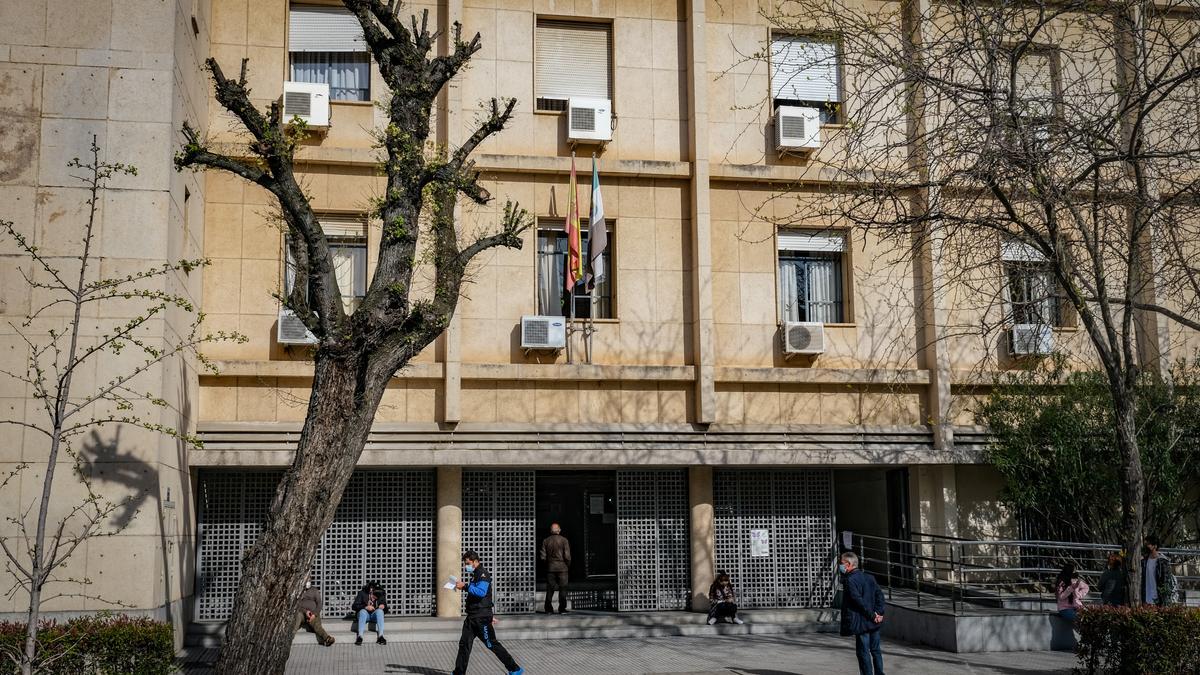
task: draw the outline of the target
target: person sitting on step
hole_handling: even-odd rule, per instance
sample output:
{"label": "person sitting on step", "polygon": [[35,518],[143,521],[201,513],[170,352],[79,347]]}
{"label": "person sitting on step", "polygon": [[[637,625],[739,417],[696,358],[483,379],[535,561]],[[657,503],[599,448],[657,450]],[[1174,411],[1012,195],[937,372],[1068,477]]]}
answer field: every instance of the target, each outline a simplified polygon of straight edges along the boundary
{"label": "person sitting on step", "polygon": [[723,571],[718,571],[714,582],[709,589],[710,608],[707,621],[709,625],[714,625],[720,618],[739,625],[745,623],[737,615],[736,594],[732,585],[730,575]]}
{"label": "person sitting on step", "polygon": [[387,643],[384,634],[385,627],[384,616],[387,611],[386,595],[384,590],[376,581],[368,581],[358,594],[352,606],[352,610],[357,614],[356,639],[355,644],[361,646],[363,642],[363,636],[366,631],[368,622],[372,621],[376,624],[377,643],[383,645]]}

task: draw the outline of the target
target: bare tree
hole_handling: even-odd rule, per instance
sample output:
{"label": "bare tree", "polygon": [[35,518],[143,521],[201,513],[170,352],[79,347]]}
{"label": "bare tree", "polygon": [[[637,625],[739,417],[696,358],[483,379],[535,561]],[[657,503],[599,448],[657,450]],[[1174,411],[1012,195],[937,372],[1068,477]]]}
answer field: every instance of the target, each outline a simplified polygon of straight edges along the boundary
{"label": "bare tree", "polygon": [[[499,246],[518,248],[532,220],[514,204],[507,204],[497,232],[462,243],[454,219],[459,193],[479,205],[491,201],[469,157],[479,144],[506,126],[516,102],[492,99],[476,129],[458,149],[430,148],[431,110],[439,93],[480,48],[480,35],[464,42],[458,22],[453,25],[446,55],[433,54],[440,35],[427,29],[428,11],[406,23],[395,1],[343,0],[346,7],[359,19],[368,47],[392,95],[383,103],[388,125],[377,132],[387,188],[372,211],[383,223],[375,274],[360,305],[350,315],[343,309],[328,242],[296,175],[293,155],[304,128],[293,120],[282,119],[278,102],[261,112],[252,105],[246,85],[246,60],[237,79],[228,79],[215,59],[206,62],[215,82],[215,99],[238,120],[251,139],[241,156],[213,152],[190,126],[183,129],[189,141],[175,159],[177,166],[224,170],[270,191],[281,208],[296,273],[285,303],[319,340],[314,352],[314,375],[307,412],[292,465],[285,471],[260,538],[244,557],[240,583],[218,663],[220,673],[276,673],[284,671],[291,642],[289,617],[315,550],[361,454],[386,385],[393,375],[443,332],[454,313],[468,265],[481,252]],[[431,298],[413,295],[414,270],[427,261],[435,278]]]}
{"label": "bare tree", "polygon": [[[30,392],[44,418],[0,419],[0,424],[24,428],[34,440],[25,446],[25,458],[0,479],[0,489],[10,489],[27,470],[43,469],[41,497],[4,518],[21,534],[19,539],[0,538],[7,570],[14,580],[6,595],[27,594],[25,639],[21,651],[7,654],[25,675],[48,665],[39,653],[38,633],[43,603],[59,597],[91,598],[119,606],[125,603],[87,592],[90,579],[61,575],[74,552],[90,538],[116,535],[128,525],[143,494],[130,494],[114,499],[96,486],[86,449],[79,446],[82,437],[108,425],[132,426],[171,436],[190,445],[198,441],[185,432],[159,422],[147,412],[170,405],[160,394],[134,388],[160,365],[184,358],[195,359],[200,367],[214,370],[197,348],[206,342],[245,339],[236,334],[200,332],[202,319],[186,296],[168,291],[170,277],[188,274],[207,263],[203,259],[170,262],[121,277],[99,278],[95,243],[98,209],[108,182],[113,176],[136,173],[133,166],[105,162],[94,139],[89,160],[71,160],[88,189],[87,215],[76,255],[56,256],[45,254],[11,221],[0,220],[0,233],[14,241],[18,259],[28,262],[20,271],[34,298],[45,298],[18,324],[9,324],[27,348],[24,364],[0,373]],[[172,313],[194,314],[182,337],[163,341],[159,323]],[[102,361],[121,364],[109,380],[79,387],[80,373]],[[72,504],[69,497],[55,496],[67,486],[55,482],[60,468],[69,468],[82,488],[83,498]],[[85,309],[98,306],[123,319],[98,321],[85,315]],[[51,584],[67,585],[69,590],[47,596]]]}
{"label": "bare tree", "polygon": [[[833,133],[822,159],[836,186],[825,199],[803,202],[788,220],[846,223],[875,233],[912,261],[922,286],[919,300],[928,325],[921,346],[952,340],[956,320],[989,332],[1018,323],[1050,324],[1077,323],[1083,336],[1074,357],[1099,363],[1111,393],[1121,465],[1122,544],[1130,554],[1129,573],[1137,579],[1146,494],[1137,434],[1138,378],[1165,376],[1168,337],[1200,329],[1200,283],[1196,255],[1200,247],[1196,168],[1200,159],[1200,39],[1199,4],[1191,0],[1165,2],[1057,0],[864,3],[849,0],[783,0],[767,17],[781,34],[817,34],[836,41],[845,81],[844,127]],[[1131,582],[1131,601],[1138,601],[1140,585]]]}

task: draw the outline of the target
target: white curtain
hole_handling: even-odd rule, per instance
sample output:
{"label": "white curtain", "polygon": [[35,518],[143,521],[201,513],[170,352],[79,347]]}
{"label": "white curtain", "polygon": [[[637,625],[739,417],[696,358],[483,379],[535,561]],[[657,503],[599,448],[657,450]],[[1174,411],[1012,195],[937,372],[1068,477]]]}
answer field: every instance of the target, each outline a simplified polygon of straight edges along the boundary
{"label": "white curtain", "polygon": [[780,257],[780,290],[781,316],[783,320],[793,322],[800,321],[802,298],[799,297],[799,276],[802,266],[798,260]]}
{"label": "white curtain", "polygon": [[364,245],[346,244],[341,245],[333,244],[330,249],[333,259],[335,275],[346,312],[353,312],[360,298],[365,295],[366,250]]}
{"label": "white curtain", "polygon": [[835,323],[840,322],[839,312],[840,298],[840,274],[835,260],[811,260],[809,264],[809,282],[808,286],[809,294],[809,321],[825,323]]}
{"label": "white curtain", "polygon": [[291,52],[291,81],[330,84],[330,98],[334,100],[369,101],[370,65],[369,57],[365,53],[349,52]]}
{"label": "white curtain", "polygon": [[538,315],[561,316],[563,312],[562,306],[565,280],[563,258],[558,249],[558,240],[562,234],[553,231],[539,232],[538,239],[537,271],[538,275]]}
{"label": "white curtain", "polygon": [[840,262],[837,258],[785,257],[780,255],[779,268],[781,316],[783,320],[828,323],[838,323],[842,321],[841,310],[841,279]]}

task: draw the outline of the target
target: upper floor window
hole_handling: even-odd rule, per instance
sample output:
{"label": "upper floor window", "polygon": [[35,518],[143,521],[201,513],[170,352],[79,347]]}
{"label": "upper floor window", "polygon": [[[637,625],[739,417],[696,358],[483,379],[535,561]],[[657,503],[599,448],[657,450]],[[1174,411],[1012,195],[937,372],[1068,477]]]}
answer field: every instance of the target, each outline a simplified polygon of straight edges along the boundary
{"label": "upper floor window", "polygon": [[[552,316],[571,316],[566,285],[567,236],[562,221],[539,220],[537,260],[538,292],[538,314]],[[601,255],[606,273],[603,280],[590,289],[582,281],[576,284],[574,292],[576,318],[590,318],[607,319],[614,318],[614,270],[611,264],[615,243],[614,233],[610,225],[607,234],[607,247]],[[582,254],[586,260],[590,257],[590,246],[587,219],[581,219]]]}
{"label": "upper floor window", "polygon": [[1056,111],[1058,98],[1058,83],[1057,56],[1052,49],[1034,49],[1024,53],[1018,61],[1014,81],[1016,100],[1024,116],[1036,120],[1047,120],[1053,117]]}
{"label": "upper floor window", "polygon": [[820,110],[822,124],[833,124],[841,122],[843,117],[840,75],[839,45],[837,41],[829,38],[806,36],[774,36],[771,42],[770,59],[770,82],[773,107],[784,105],[816,108]]}
{"label": "upper floor window", "polygon": [[1011,240],[1004,243],[1002,250],[1002,261],[1012,323],[1017,325],[1028,324],[1061,327],[1067,325],[1068,312],[1064,309],[1065,302],[1051,264],[1039,250],[1023,242]]}
{"label": "upper floor window", "polygon": [[791,322],[841,323],[845,320],[843,281],[843,266],[846,244],[845,235],[841,233],[794,230],[781,230],[778,234],[780,320]]}
{"label": "upper floor window", "polygon": [[329,84],[330,99],[346,101],[370,101],[370,58],[359,22],[356,17],[343,7],[295,4],[290,7],[289,26],[289,79],[293,81]]}
{"label": "upper floor window", "polygon": [[572,97],[611,99],[611,57],[612,25],[607,23],[537,19],[535,40],[535,86],[536,108],[541,111],[566,111],[568,99]]}
{"label": "upper floor window", "polygon": [[[344,308],[347,313],[352,313],[358,306],[366,292],[367,282],[367,247],[366,222],[361,216],[340,214],[320,214],[318,217],[328,242],[333,260],[335,275],[342,298]],[[286,269],[285,288],[289,293],[294,283],[294,260],[285,240]]]}

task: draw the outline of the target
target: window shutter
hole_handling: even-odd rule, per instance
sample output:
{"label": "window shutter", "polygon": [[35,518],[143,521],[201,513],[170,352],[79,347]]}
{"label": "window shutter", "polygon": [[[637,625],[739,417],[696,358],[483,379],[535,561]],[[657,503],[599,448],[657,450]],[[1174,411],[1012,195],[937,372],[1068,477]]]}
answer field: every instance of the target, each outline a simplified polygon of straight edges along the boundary
{"label": "window shutter", "polygon": [[1029,101],[1049,101],[1053,99],[1053,89],[1052,62],[1049,54],[1035,52],[1026,54],[1018,61],[1017,68],[1016,87],[1020,98]]}
{"label": "window shutter", "polygon": [[820,232],[795,230],[779,230],[778,235],[778,248],[782,251],[821,252],[822,253],[837,253],[844,252],[846,248],[846,239],[843,233]]}
{"label": "window shutter", "polygon": [[361,238],[366,238],[366,223],[363,216],[354,214],[319,214],[318,220],[326,237]]}
{"label": "window shutter", "polygon": [[1046,259],[1042,252],[1032,245],[1015,239],[1008,239],[1002,243],[1001,259],[1006,262],[1019,262],[1030,263],[1045,262]]}
{"label": "window shutter", "polygon": [[366,52],[367,48],[360,23],[356,17],[343,7],[308,5],[291,5],[289,19],[289,52]]}
{"label": "window shutter", "polygon": [[611,25],[599,23],[538,20],[536,32],[535,65],[535,95],[540,98],[556,98],[585,97],[611,99],[610,75]]}
{"label": "window shutter", "polygon": [[835,102],[840,100],[839,73],[837,51],[837,44],[833,41],[804,37],[789,36],[772,39],[770,56],[771,66],[771,86],[772,98],[822,102]]}

